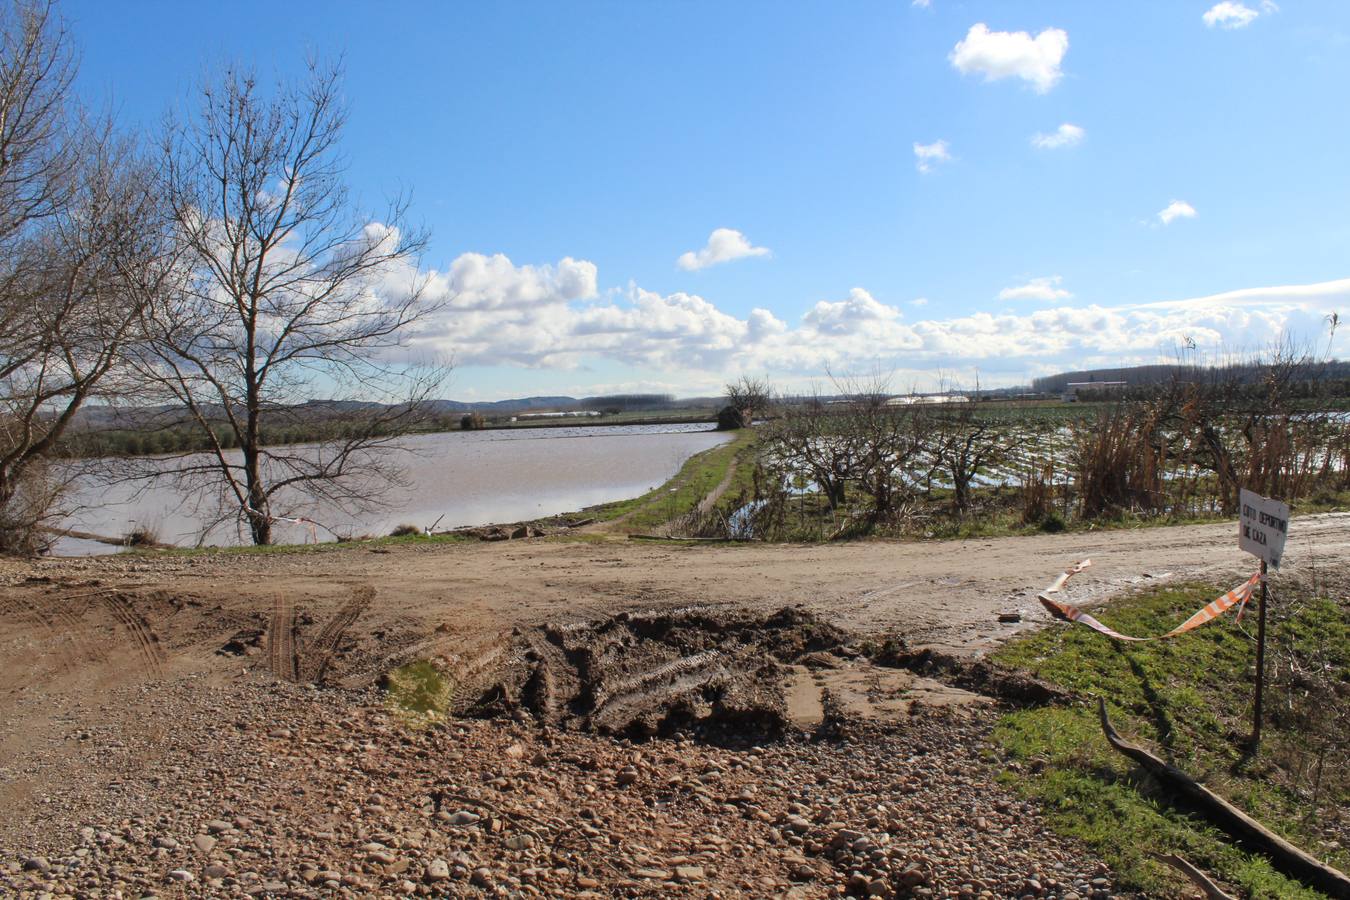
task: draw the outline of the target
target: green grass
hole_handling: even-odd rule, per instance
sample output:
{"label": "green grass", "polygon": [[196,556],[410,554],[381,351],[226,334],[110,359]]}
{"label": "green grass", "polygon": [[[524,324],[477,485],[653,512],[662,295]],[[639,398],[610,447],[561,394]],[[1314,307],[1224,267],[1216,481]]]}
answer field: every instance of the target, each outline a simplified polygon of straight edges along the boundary
{"label": "green grass", "polygon": [[[733,461],[739,458],[737,478],[744,474],[741,470],[751,468],[757,436],[754,429],[740,429],[731,441],[690,457],[670,481],[638,497],[589,508],[582,514],[603,521],[613,521],[623,517],[626,529],[632,533],[656,527],[690,512],[722,481]],[[728,496],[735,490],[734,484]]]}
{"label": "green grass", "polygon": [[386,702],[393,715],[402,722],[413,727],[424,727],[443,721],[448,713],[453,695],[453,686],[449,677],[432,663],[425,660],[419,660],[390,671],[386,677]]}
{"label": "green grass", "polygon": [[[1350,865],[1350,847],[1329,852],[1315,826],[1350,805],[1350,783],[1343,772],[1324,791],[1316,810],[1306,799],[1309,784],[1294,762],[1308,757],[1310,740],[1292,719],[1281,721],[1281,707],[1300,700],[1275,685],[1267,686],[1267,717],[1261,754],[1245,759],[1243,743],[1250,731],[1252,642],[1226,618],[1173,640],[1134,645],[1114,641],[1083,626],[1056,626],[1010,643],[993,655],[996,660],[1087,696],[1105,697],[1115,725],[1304,849],[1343,869]],[[1105,743],[1093,708],[1081,706],[1026,709],[1004,716],[993,738],[1014,762],[1002,779],[1041,803],[1057,831],[1084,840],[1109,863],[1126,885],[1165,896],[1177,895],[1183,882],[1170,870],[1149,858],[1149,853],[1179,852],[1208,873],[1257,897],[1321,897],[1275,871],[1264,858],[1243,853],[1206,823],[1169,804],[1166,793]],[[1317,655],[1339,673],[1342,698],[1350,679],[1350,606],[1324,599],[1302,598],[1283,616],[1272,606],[1270,642]],[[1230,586],[1194,584],[1155,590],[1113,604],[1097,618],[1127,635],[1161,635]],[[1254,614],[1243,621],[1254,629]]]}

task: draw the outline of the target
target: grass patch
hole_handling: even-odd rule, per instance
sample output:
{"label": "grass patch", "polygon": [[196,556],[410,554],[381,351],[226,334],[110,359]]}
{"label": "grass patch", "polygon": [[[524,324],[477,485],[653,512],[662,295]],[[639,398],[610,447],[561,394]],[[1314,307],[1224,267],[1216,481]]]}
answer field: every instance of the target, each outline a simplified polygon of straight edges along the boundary
{"label": "grass patch", "polygon": [[418,660],[395,669],[386,675],[386,702],[392,714],[402,722],[413,727],[425,727],[439,723],[446,718],[453,695],[453,686],[449,677],[431,662],[426,660]]}
{"label": "grass patch", "polygon": [[[1243,743],[1249,733],[1254,643],[1227,619],[1173,640],[1137,645],[1118,643],[1082,626],[1056,626],[1013,641],[994,654],[994,659],[1085,695],[1105,697],[1117,728],[1142,742],[1291,841],[1341,869],[1349,868],[1350,780],[1345,772],[1344,739],[1330,776],[1320,772],[1315,801],[1308,760],[1316,756],[1322,737],[1306,726],[1319,715],[1317,703],[1343,703],[1350,692],[1350,605],[1292,593],[1272,600],[1268,646],[1292,660],[1319,659],[1321,687],[1282,682],[1277,674],[1267,686],[1267,717],[1261,754],[1253,759],[1244,758]],[[1184,883],[1172,871],[1148,858],[1151,852],[1179,852],[1212,875],[1259,898],[1310,898],[1323,896],[1277,873],[1264,858],[1245,854],[1203,821],[1171,805],[1165,792],[1106,744],[1092,708],[1049,707],[1017,711],[1002,718],[993,737],[1013,761],[1002,780],[1041,803],[1057,831],[1084,840],[1111,865],[1125,885],[1164,896],[1179,896]],[[1122,633],[1144,636],[1164,633],[1231,585],[1190,584],[1154,590],[1115,603],[1095,616]],[[1255,628],[1254,615],[1242,623]]]}
{"label": "grass patch", "polygon": [[638,497],[589,508],[583,514],[601,521],[611,521],[622,518],[628,530],[637,532],[656,527],[693,511],[702,499],[721,483],[733,461],[739,458],[737,479],[743,474],[741,470],[752,467],[752,456],[757,438],[755,429],[740,429],[731,441],[690,457],[670,481]]}

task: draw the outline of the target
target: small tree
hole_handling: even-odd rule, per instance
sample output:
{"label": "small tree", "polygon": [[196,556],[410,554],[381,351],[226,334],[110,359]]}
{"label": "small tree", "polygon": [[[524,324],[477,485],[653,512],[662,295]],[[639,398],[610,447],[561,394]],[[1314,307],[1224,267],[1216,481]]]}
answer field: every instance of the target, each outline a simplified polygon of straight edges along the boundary
{"label": "small tree", "polygon": [[[383,491],[402,474],[389,445],[428,414],[427,399],[444,378],[443,369],[409,369],[392,361],[416,323],[434,310],[423,299],[424,280],[415,265],[426,236],[407,227],[405,202],[396,199],[379,221],[354,213],[338,149],[346,114],[339,100],[339,70],[311,64],[303,84],[280,86],[272,97],[264,96],[253,75],[233,69],[201,89],[199,110],[184,124],[170,125],[165,138],[166,196],[185,249],[184,276],[176,295],[154,305],[146,319],[155,353],[145,360],[144,372],[184,410],[209,445],[207,456],[182,458],[170,473],[193,484],[215,487],[221,518],[243,521],[254,544],[270,543],[274,519],[289,507],[325,502],[351,512],[378,504]],[[372,401],[362,404],[322,404],[322,415],[337,420],[330,439],[301,447],[264,447],[263,430],[302,421],[316,412],[310,398],[323,395]],[[228,453],[218,435],[223,428],[239,451]]]}
{"label": "small tree", "polygon": [[767,381],[744,375],[734,381],[728,383],[725,388],[726,405],[718,412],[718,430],[734,430],[750,426],[753,422],[755,414],[767,408],[770,397],[770,388]]}

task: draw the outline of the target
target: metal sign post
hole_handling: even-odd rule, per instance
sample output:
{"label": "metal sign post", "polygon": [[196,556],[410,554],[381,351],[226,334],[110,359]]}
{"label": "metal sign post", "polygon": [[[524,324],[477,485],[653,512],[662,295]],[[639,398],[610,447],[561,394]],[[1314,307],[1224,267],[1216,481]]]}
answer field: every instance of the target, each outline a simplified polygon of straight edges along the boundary
{"label": "metal sign post", "polygon": [[1261,571],[1260,596],[1258,615],[1258,632],[1256,658],[1255,690],[1251,744],[1253,751],[1260,746],[1263,715],[1263,693],[1264,687],[1267,599],[1267,586],[1266,582],[1267,566],[1266,560],[1261,561]]}
{"label": "metal sign post", "polygon": [[1267,579],[1268,568],[1279,568],[1288,531],[1289,507],[1285,504],[1242,489],[1240,493],[1239,548],[1261,559],[1261,592],[1259,601],[1254,704],[1251,744],[1253,750],[1259,747],[1262,729],[1267,607],[1268,596]]}

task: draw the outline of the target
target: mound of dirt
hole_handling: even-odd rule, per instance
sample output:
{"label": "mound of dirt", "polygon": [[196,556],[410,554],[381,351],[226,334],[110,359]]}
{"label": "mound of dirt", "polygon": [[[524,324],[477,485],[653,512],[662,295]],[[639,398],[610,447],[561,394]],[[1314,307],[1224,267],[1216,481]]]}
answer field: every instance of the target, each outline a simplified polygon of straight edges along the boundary
{"label": "mound of dirt", "polygon": [[695,607],[669,611],[622,614],[594,623],[553,624],[516,632],[495,683],[465,711],[477,715],[531,714],[545,725],[639,738],[695,730],[710,737],[720,731],[742,738],[780,734],[788,724],[786,689],[792,664],[829,651],[842,650],[852,636],[805,611],[786,608],[768,616]]}

